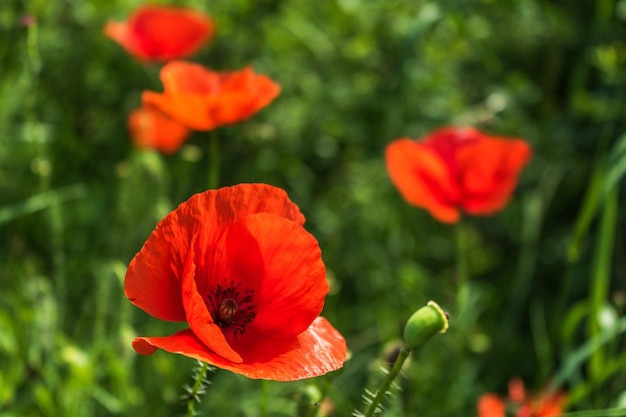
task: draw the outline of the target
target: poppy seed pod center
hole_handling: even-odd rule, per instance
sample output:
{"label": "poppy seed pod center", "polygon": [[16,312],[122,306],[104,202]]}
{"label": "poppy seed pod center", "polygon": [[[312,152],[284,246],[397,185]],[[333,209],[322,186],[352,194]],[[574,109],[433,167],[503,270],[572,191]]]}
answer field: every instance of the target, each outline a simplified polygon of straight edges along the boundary
{"label": "poppy seed pod center", "polygon": [[222,330],[231,332],[235,337],[244,333],[248,324],[253,321],[256,316],[256,307],[253,303],[254,295],[254,290],[241,288],[241,283],[235,283],[234,279],[229,282],[224,278],[225,285],[218,284],[213,292],[208,294],[206,302],[207,307],[214,321]]}
{"label": "poppy seed pod center", "polygon": [[228,298],[222,300],[220,304],[219,313],[219,317],[222,322],[231,323],[238,310],[238,303],[234,299]]}

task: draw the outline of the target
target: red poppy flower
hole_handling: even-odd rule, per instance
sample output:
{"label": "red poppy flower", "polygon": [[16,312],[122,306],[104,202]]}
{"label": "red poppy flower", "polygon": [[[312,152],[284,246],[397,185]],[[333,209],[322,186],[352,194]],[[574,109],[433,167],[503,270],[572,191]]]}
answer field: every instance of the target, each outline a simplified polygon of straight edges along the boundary
{"label": "red poppy flower", "polygon": [[164,86],[164,93],[145,91],[142,96],[144,105],[156,107],[172,118],[192,129],[207,131],[223,125],[232,124],[246,119],[269,104],[280,92],[280,87],[266,76],[255,74],[250,67],[234,72],[214,72],[200,65],[181,61],[174,61],[167,64],[161,69],[160,77]]}
{"label": "red poppy flower", "polygon": [[133,141],[138,148],[151,148],[156,149],[166,154],[170,154],[178,150],[190,133],[189,129],[166,116],[159,111],[154,109],[144,107],[135,110],[129,115],[128,122],[129,127]]}
{"label": "red poppy flower", "polygon": [[403,138],[394,141],[386,147],[386,161],[387,169],[392,181],[407,202],[413,205],[424,208],[434,217],[442,222],[453,223],[459,220],[461,210],[472,215],[489,215],[501,210],[507,203],[515,187],[521,170],[531,158],[531,149],[527,142],[522,139],[508,139],[488,136],[471,127],[462,128],[444,127],[428,135],[420,141]]}
{"label": "red poppy flower", "polygon": [[342,367],[346,357],[346,341],[329,322],[319,316],[329,289],[319,247],[315,238],[303,229],[304,218],[295,204],[290,201],[283,190],[265,184],[243,184],[196,194],[163,219],[131,262],[125,278],[125,294],[131,302],[151,315],[162,320],[187,322],[189,328],[165,337],[137,337],[133,343],[134,350],[142,354],[152,354],[157,348],[191,357],[249,377],[285,381],[317,376]]}
{"label": "red poppy flower", "polygon": [[141,60],[157,60],[164,61],[188,56],[194,53],[214,35],[214,23],[209,17],[191,9],[170,7],[154,5],[146,5],[136,10],[127,22],[108,21],[103,31],[108,37],[122,45],[130,54]]}
{"label": "red poppy flower", "polygon": [[536,396],[531,398],[527,398],[522,379],[514,378],[509,383],[509,393],[508,398],[504,399],[493,393],[484,394],[479,399],[477,406],[478,417],[506,417],[506,409],[512,410],[515,417],[555,417],[561,415],[566,401],[566,395],[563,391],[550,392],[543,392]]}

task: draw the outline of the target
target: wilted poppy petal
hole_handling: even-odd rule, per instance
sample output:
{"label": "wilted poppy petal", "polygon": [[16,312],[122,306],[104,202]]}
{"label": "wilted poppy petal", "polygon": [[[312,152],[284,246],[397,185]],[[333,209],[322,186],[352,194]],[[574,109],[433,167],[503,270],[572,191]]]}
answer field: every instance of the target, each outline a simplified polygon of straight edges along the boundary
{"label": "wilted poppy petal", "polygon": [[305,330],[322,311],[325,297],[329,290],[319,246],[315,238],[299,225],[282,217],[263,213],[259,213],[244,218],[230,227],[226,240],[228,262],[232,265],[229,269],[238,272],[240,281],[244,281],[255,292],[253,302],[256,308],[256,315],[253,321],[247,326],[247,330],[268,337],[285,338],[294,336]]}
{"label": "wilted poppy petal", "polygon": [[156,149],[166,154],[170,154],[178,150],[188,136],[190,132],[188,128],[173,120],[166,116],[158,110],[144,107],[133,111],[129,116],[128,123],[132,138],[136,146],[140,148],[149,148]]}
{"label": "wilted poppy petal", "polygon": [[505,417],[505,404],[500,397],[494,394],[485,394],[480,397],[477,405],[477,409],[478,417]]}
{"label": "wilted poppy petal", "polygon": [[459,192],[443,160],[430,148],[411,139],[402,138],[392,142],[387,146],[385,154],[387,169],[392,181],[407,202],[416,206],[424,208],[430,212],[434,217],[443,222],[450,223],[458,221],[460,215],[458,210],[455,206],[459,198]]}
{"label": "wilted poppy petal", "polygon": [[186,317],[181,294],[181,279],[193,236],[201,230],[203,231],[202,239],[208,245],[217,239],[223,228],[245,216],[255,213],[269,213],[284,217],[302,225],[305,218],[294,203],[290,201],[284,190],[265,184],[241,184],[236,186],[207,191],[193,196],[161,220],[140,251],[131,261],[125,277],[125,294],[131,302],[153,316],[167,321],[185,321]]}
{"label": "wilted poppy petal", "polygon": [[136,10],[127,22],[109,22],[105,25],[104,32],[107,36],[122,45],[127,51],[138,59],[147,60],[167,60],[184,57],[192,54],[211,38],[214,32],[214,24],[210,18],[194,10],[154,5],[147,5]]}
{"label": "wilted poppy petal", "polygon": [[133,346],[138,353],[152,354],[158,347],[172,353],[184,355],[251,378],[284,381],[296,380],[318,376],[341,368],[345,362],[347,350],[345,340],[337,330],[324,318],[318,317],[306,331],[294,338],[284,339],[258,339],[256,344],[248,346],[246,351],[241,352],[243,363],[233,363],[216,354],[205,346],[189,329],[181,331],[168,337],[143,337],[134,339]]}

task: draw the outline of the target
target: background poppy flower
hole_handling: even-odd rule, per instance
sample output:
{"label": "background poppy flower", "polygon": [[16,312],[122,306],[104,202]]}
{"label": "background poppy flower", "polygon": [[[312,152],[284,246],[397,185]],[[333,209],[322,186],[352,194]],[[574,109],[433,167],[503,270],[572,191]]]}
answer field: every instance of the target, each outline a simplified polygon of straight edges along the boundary
{"label": "background poppy flower", "polygon": [[320,315],[328,288],[320,250],[316,239],[302,228],[304,218],[295,204],[290,201],[283,190],[265,184],[242,184],[237,186],[208,191],[195,195],[163,219],[131,262],[125,278],[125,294],[131,302],[153,316],[163,320],[188,322],[189,328],[167,337],[138,337],[132,345],[140,354],[152,354],[157,348],[195,358],[249,377],[277,380],[293,380],[317,376],[342,367],[346,357],[345,339]]}
{"label": "background poppy flower", "polygon": [[525,391],[523,381],[518,378],[514,378],[509,383],[509,391],[508,398],[504,399],[495,394],[491,393],[485,394],[480,397],[477,404],[478,417],[506,417],[507,404],[509,409],[514,410],[514,417],[555,417],[561,415],[566,401],[566,395],[563,391],[558,391],[550,393],[545,392],[541,392],[533,398],[527,398]]}
{"label": "background poppy flower", "polygon": [[196,52],[203,44],[211,39],[215,29],[213,21],[207,16],[193,9],[169,7],[156,5],[146,5],[137,9],[126,22],[109,21],[105,26],[104,31],[105,35],[122,45],[130,54],[141,60],[157,60],[164,61],[188,56]]}
{"label": "background poppy flower", "polygon": [[156,107],[172,118],[192,129],[205,131],[214,129],[222,125],[232,124],[247,119],[274,100],[280,92],[280,86],[264,75],[258,75],[249,67],[239,71],[229,72],[214,72],[200,65],[181,61],[174,61],[166,64],[161,70],[160,77],[164,86],[164,93],[145,91],[142,96],[143,105]]}
{"label": "background poppy flower", "polygon": [[158,110],[144,107],[132,111],[128,119],[128,123],[133,141],[138,148],[149,148],[156,149],[166,154],[170,154],[178,150],[190,133],[189,129],[166,116]]}
{"label": "background poppy flower", "polygon": [[531,157],[531,149],[527,142],[522,139],[509,139],[489,136],[473,128],[444,127],[428,135],[419,141],[403,138],[393,141],[387,147],[385,152],[387,169],[391,179],[406,201],[413,205],[424,208],[430,212],[432,216],[442,222],[453,223],[459,220],[461,210],[473,215],[489,215],[502,209],[507,203],[515,187],[521,170]]}

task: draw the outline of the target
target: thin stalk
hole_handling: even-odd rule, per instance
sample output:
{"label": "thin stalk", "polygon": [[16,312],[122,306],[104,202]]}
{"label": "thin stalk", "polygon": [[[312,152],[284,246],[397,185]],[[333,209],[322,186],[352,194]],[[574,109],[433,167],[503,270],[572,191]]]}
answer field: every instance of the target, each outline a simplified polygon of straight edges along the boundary
{"label": "thin stalk", "polygon": [[261,395],[259,405],[259,417],[268,417],[268,409],[269,387],[269,381],[265,380],[261,380]]}
{"label": "thin stalk", "polygon": [[399,355],[392,368],[383,381],[377,391],[364,416],[365,417],[372,417],[375,413],[392,384],[402,367],[404,363],[410,354],[411,349],[404,347],[400,350]]}
{"label": "thin stalk", "polygon": [[461,221],[455,227],[456,261],[457,294],[457,309],[462,310],[466,307],[468,296],[467,292],[468,290],[467,286],[469,279],[468,253],[467,238],[467,232],[465,226]]}
{"label": "thin stalk", "polygon": [[219,138],[216,130],[213,130],[210,135],[208,142],[209,173],[208,180],[208,189],[216,189],[219,187],[220,177],[220,153]]}
{"label": "thin stalk", "polygon": [[205,362],[202,362],[202,365],[196,376],[194,384],[188,394],[189,398],[187,404],[187,417],[192,417],[196,416],[195,406],[199,395],[201,394],[202,389],[202,385],[207,373],[209,368],[209,364]]}

